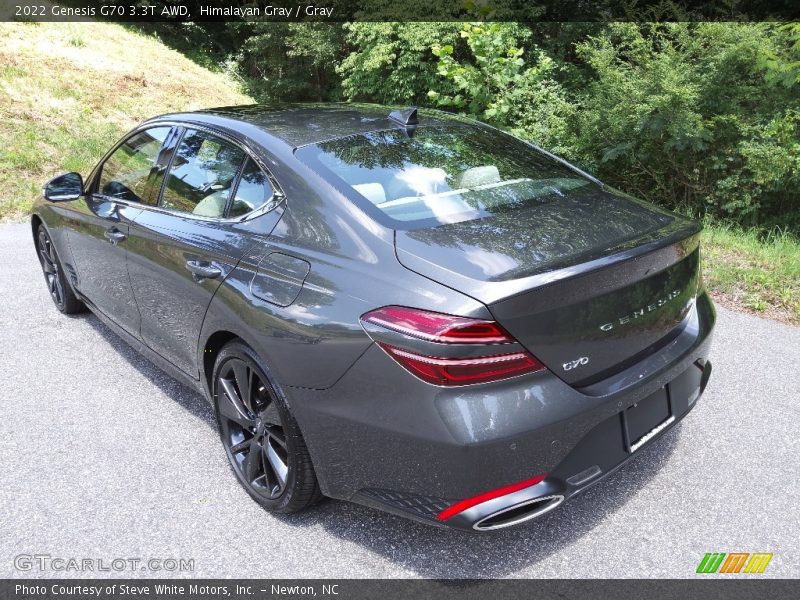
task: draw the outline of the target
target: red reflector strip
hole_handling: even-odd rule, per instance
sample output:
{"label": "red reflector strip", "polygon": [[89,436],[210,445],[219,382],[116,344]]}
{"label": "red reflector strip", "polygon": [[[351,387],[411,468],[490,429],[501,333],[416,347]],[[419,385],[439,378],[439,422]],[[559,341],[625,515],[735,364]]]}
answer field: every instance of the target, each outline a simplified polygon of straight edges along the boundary
{"label": "red reflector strip", "polygon": [[523,481],[501,488],[494,490],[466,499],[460,501],[444,510],[437,515],[437,520],[446,520],[465,510],[482,503],[502,496],[507,495],[537,484],[544,480],[547,474],[541,474],[531,479]]}
{"label": "red reflector strip", "polygon": [[380,342],[381,347],[400,364],[422,380],[435,385],[446,386],[464,385],[494,381],[545,369],[544,365],[528,352],[521,352],[472,358],[444,358],[424,356],[406,351]]}

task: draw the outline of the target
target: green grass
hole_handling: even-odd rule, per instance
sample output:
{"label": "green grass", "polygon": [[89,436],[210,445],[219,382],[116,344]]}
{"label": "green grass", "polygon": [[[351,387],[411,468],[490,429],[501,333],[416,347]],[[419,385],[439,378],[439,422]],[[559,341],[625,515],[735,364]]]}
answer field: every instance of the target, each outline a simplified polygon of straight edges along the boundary
{"label": "green grass", "polygon": [[106,150],[128,130],[146,118],[162,113],[224,105],[253,103],[252,99],[240,93],[238,84],[224,74],[207,70],[154,39],[118,25],[102,23],[0,23],[0,191],[0,221],[18,221],[24,219],[46,180],[62,172],[76,171],[86,175]]}
{"label": "green grass", "polygon": [[715,223],[707,223],[703,236],[702,254],[704,279],[714,298],[723,305],[791,323],[800,323],[800,240],[789,233],[777,230],[765,233],[752,230],[746,231],[738,228]]}

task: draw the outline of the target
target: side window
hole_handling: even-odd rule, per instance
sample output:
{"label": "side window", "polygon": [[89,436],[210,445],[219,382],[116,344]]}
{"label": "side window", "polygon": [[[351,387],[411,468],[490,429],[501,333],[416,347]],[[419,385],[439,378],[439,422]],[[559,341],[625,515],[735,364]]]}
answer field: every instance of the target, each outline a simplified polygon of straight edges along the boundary
{"label": "side window", "polygon": [[170,131],[171,127],[154,127],[138,133],[127,139],[106,161],[103,165],[99,181],[98,192],[104,195],[134,202],[143,202],[147,200],[148,185],[153,171],[154,165],[163,143]]}
{"label": "side window", "polygon": [[273,189],[268,178],[255,162],[248,158],[232,201],[228,216],[233,217],[242,216],[260,207],[272,197]]}
{"label": "side window", "polygon": [[172,165],[166,179],[161,204],[165,208],[207,217],[223,217],[230,191],[245,157],[243,150],[211,134],[194,130],[187,130],[174,155]]}

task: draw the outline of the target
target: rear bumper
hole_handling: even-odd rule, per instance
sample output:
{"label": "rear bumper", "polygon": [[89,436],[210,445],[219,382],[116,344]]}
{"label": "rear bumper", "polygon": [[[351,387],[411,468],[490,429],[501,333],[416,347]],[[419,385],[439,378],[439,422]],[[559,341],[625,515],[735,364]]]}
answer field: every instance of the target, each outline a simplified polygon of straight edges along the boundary
{"label": "rear bumper", "polygon": [[[707,360],[715,315],[707,294],[700,295],[680,334],[658,351],[616,375],[585,388],[574,389],[549,371],[485,385],[456,388],[437,388],[413,378],[377,347],[370,347],[337,384],[326,390],[286,389],[308,445],[323,492],[328,496],[358,502],[429,523],[467,529],[493,528],[521,517],[533,518],[603,478],[673,426],[690,411],[707,383],[711,368]],[[668,398],[672,418],[643,439],[626,439],[625,410],[661,394]],[[546,473],[548,477],[535,485],[477,504],[441,522],[436,516],[454,503]],[[491,516],[511,508],[504,516]]]}
{"label": "rear bumper", "polygon": [[671,404],[672,411],[668,419],[655,424],[651,432],[639,439],[630,440],[633,444],[626,442],[627,431],[623,411],[603,421],[594,428],[577,444],[566,458],[541,482],[517,492],[484,502],[459,513],[446,521],[446,525],[462,529],[472,529],[480,531],[504,528],[531,520],[555,508],[564,501],[597,483],[615,471],[635,456],[639,450],[652,443],[681,420],[694,408],[708,381],[711,371],[711,363],[699,361],[666,386],[666,392]]}

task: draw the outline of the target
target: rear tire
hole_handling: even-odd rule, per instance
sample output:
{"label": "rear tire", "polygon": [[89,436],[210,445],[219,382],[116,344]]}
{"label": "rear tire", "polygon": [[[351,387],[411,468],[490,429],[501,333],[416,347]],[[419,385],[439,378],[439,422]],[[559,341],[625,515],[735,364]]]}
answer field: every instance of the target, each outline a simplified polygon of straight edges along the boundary
{"label": "rear tire", "polygon": [[37,230],[36,242],[37,254],[48,288],[51,297],[57,309],[64,314],[75,314],[86,311],[84,303],[78,299],[65,275],[64,270],[50,236],[44,226],[40,224]]}
{"label": "rear tire", "polygon": [[279,513],[291,513],[305,509],[321,499],[321,494],[309,453],[298,426],[280,390],[273,386],[260,358],[251,348],[239,340],[234,340],[222,348],[215,362],[211,388],[220,437],[230,464],[239,482],[253,499],[268,510]]}

